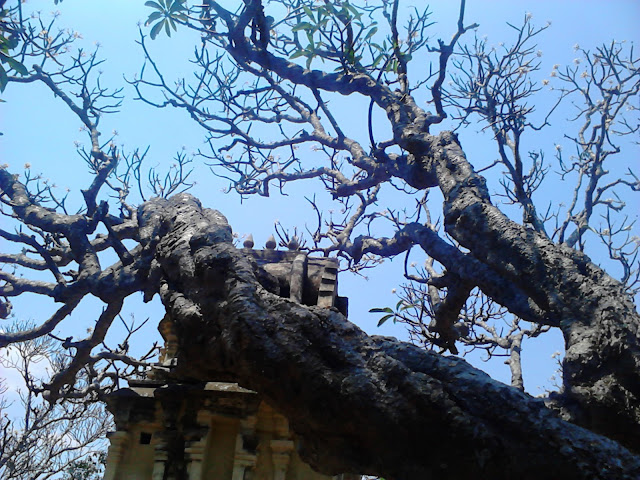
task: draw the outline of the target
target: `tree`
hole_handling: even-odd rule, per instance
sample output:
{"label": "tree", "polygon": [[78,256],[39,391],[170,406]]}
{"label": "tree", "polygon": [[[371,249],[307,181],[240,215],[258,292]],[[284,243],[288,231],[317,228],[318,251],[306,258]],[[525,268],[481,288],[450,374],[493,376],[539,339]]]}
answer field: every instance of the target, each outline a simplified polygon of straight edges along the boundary
{"label": "tree", "polygon": [[[44,402],[37,394],[42,378],[49,372],[58,370],[65,359],[56,352],[57,343],[52,338],[41,337],[25,342],[12,345],[4,351],[0,362],[4,375],[11,371],[18,374],[23,385],[17,393],[19,405],[12,405],[7,394],[8,382],[0,378],[0,432],[0,477],[6,480],[44,480],[50,478],[59,478],[60,472],[69,471],[69,479],[90,479],[90,474],[99,472],[99,457],[104,455],[104,437],[112,426],[112,422],[103,405],[90,399],[77,399],[60,404]],[[10,330],[17,331],[27,329],[34,325],[19,321]],[[13,413],[17,410],[21,415],[18,419]]]}
{"label": "tree", "polygon": [[104,468],[107,458],[105,450],[74,462],[67,468],[64,480],[100,480],[103,478]]}
{"label": "tree", "polygon": [[[638,60],[622,44],[612,43],[586,55],[586,76],[578,66],[554,72],[563,82],[559,99],[583,100],[577,114],[576,159],[556,153],[562,175],[578,178],[574,203],[542,214],[532,198],[547,174],[541,153],[523,154],[525,132],[548,124],[535,125],[527,102],[535,91],[536,50],[530,43],[540,33],[526,16],[514,47],[496,53],[480,40],[458,48],[461,37],[474,26],[465,24],[463,1],[456,30],[450,41],[428,42],[429,14],[418,11],[409,19],[406,38],[399,36],[398,1],[357,7],[348,2],[274,1],[270,12],[259,0],[248,0],[234,13],[209,0],[190,8],[182,1],[149,2],[151,37],[185,26],[201,32],[195,84],[169,85],[140,35],[147,63],[133,84],[140,98],[156,106],[182,108],[209,133],[209,162],[231,180],[231,187],[243,195],[268,195],[273,184],[280,188],[293,181],[316,179],[343,208],[344,218],[327,217],[320,200],[311,199],[319,218],[310,250],[341,256],[355,270],[371,261],[420,249],[427,256],[424,272],[407,270],[408,279],[424,286],[426,338],[450,353],[480,318],[459,315],[488,300],[509,312],[513,321],[562,330],[566,344],[562,390],[542,400],[495,381],[462,360],[383,337],[368,336],[335,310],[305,307],[278,296],[267,276],[235,247],[227,220],[185,192],[186,160],[181,156],[166,178],[150,174],[153,198],[145,201],[141,171],[145,154],[124,152],[98,135],[101,117],[119,106],[119,95],[93,81],[98,62],[95,54],[74,56],[63,64],[59,54],[74,38],[21,23],[18,61],[39,60],[26,75],[9,75],[8,84],[42,82],[78,116],[89,135],[91,148],[79,151],[94,175],[79,213],[68,214],[64,201],[36,178],[0,171],[3,213],[23,227],[0,235],[25,250],[1,256],[15,270],[49,272],[49,280],[2,271],[3,310],[9,312],[9,298],[28,293],[48,296],[62,306],[32,329],[0,335],[0,347],[48,335],[90,294],[105,303],[94,328],[85,339],[59,339],[72,358],[43,386],[49,400],[109,392],[121,378],[144,369],[150,362],[130,357],[127,342],[110,349],[104,340],[126,297],[142,291],[147,301],[158,294],[176,326],[180,345],[176,374],[203,381],[224,371],[258,392],[284,414],[303,441],[303,459],[328,472],[352,471],[394,478],[540,478],[552,468],[557,476],[572,478],[636,478],[640,472],[639,317],[632,298],[637,286],[636,245],[616,212],[623,209],[621,189],[639,190],[635,175],[607,180],[607,166],[618,152],[617,136],[637,134]],[[461,123],[484,122],[497,141],[505,196],[521,217],[507,216],[492,199],[485,179],[468,159],[458,134],[441,126],[450,114]],[[367,145],[348,137],[330,108],[335,95],[363,97],[368,111]],[[389,186],[408,191],[418,200],[416,213],[376,212],[378,194]],[[583,250],[596,236],[605,241],[612,258],[623,266],[622,283],[591,262]],[[414,81],[408,69],[425,49],[438,59],[433,73]],[[443,197],[442,226],[430,219],[429,192]],[[374,223],[387,218],[393,228],[389,236],[377,236]],[[110,248],[118,259],[105,269],[99,254]],[[592,218],[602,212],[610,227],[598,229]],[[120,211],[111,214],[104,190],[112,195]],[[303,158],[298,147],[314,144],[316,153]],[[384,19],[388,36],[379,42],[378,21]],[[137,188],[143,196],[138,207],[129,201]],[[419,107],[426,94],[432,112]]]}

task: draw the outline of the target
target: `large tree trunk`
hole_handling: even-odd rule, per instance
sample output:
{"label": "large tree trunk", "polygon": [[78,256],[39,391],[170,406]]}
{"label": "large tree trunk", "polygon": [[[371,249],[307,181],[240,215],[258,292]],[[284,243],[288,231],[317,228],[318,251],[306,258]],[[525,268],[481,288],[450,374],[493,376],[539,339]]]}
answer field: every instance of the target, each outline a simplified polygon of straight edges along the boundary
{"label": "large tree trunk", "polygon": [[[158,281],[161,298],[175,324],[180,342],[177,374],[208,381],[224,372],[234,376],[242,385],[258,391],[267,401],[289,418],[291,425],[302,441],[302,457],[314,467],[328,473],[348,472],[378,474],[392,479],[417,478],[547,478],[551,472],[556,478],[639,478],[640,459],[614,441],[563,420],[540,400],[495,381],[458,358],[441,356],[391,338],[368,336],[335,310],[304,306],[273,294],[257,281],[257,266],[231,244],[231,230],[221,213],[203,208],[193,197],[183,194],[168,200],[154,200],[143,205],[139,212],[141,243],[157,253],[149,278]],[[578,397],[579,402],[590,402],[591,396]]]}
{"label": "large tree trunk", "polygon": [[[622,285],[590,261],[587,256],[563,244],[555,244],[545,236],[510,220],[492,204],[483,178],[475,172],[467,160],[456,136],[446,131],[436,136],[421,134],[418,144],[429,155],[424,158],[425,169],[434,172],[444,198],[445,229],[498,277],[522,291],[540,314],[530,316],[527,320],[560,328],[564,335],[566,351],[563,367],[564,391],[555,397],[556,404],[571,421],[612,437],[636,451],[640,451],[640,318],[631,299]],[[473,282],[486,292],[492,287],[485,281]],[[511,302],[499,301],[505,306],[513,311]]]}

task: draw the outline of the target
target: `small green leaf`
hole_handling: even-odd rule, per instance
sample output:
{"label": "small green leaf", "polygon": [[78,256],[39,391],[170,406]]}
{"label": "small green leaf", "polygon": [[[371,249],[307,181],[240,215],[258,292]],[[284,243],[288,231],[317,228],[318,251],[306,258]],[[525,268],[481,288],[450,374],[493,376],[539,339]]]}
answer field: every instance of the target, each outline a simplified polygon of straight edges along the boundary
{"label": "small green leaf", "polygon": [[291,59],[295,59],[305,55],[307,52],[304,50],[300,49],[293,53],[289,58]]}
{"label": "small green leaf", "polygon": [[182,11],[185,11],[186,9],[184,6],[184,0],[175,0],[171,6],[169,10],[169,12],[174,13]]}
{"label": "small green leaf", "polygon": [[145,6],[155,8],[162,11],[163,9],[164,11],[163,7],[154,1],[148,0],[150,1],[145,2]]}
{"label": "small green leaf", "polygon": [[360,20],[361,16],[362,18],[362,13],[355,7],[349,3],[347,2],[345,5],[345,7],[351,11],[355,19]]}
{"label": "small green leaf", "polygon": [[24,65],[16,60],[8,56],[7,61],[7,62],[11,68],[21,75],[25,76],[28,75],[28,71]]}
{"label": "small green leaf", "polygon": [[375,58],[372,64],[372,68],[376,68],[384,57],[384,54],[381,53]]}
{"label": "small green leaf", "polygon": [[160,12],[156,11],[151,13],[145,23],[146,26],[150,25],[150,24],[159,19],[162,18],[163,14],[164,13]]}
{"label": "small green leaf", "polygon": [[[330,13],[334,15],[337,15],[338,13],[336,9],[334,7],[330,2],[326,2],[324,5],[323,9],[326,9],[326,12]],[[318,9],[319,13],[322,9]]]}
{"label": "small green leaf", "polygon": [[363,40],[363,42],[365,42],[371,38],[378,30],[378,28],[374,26],[374,27],[369,30]]}
{"label": "small green leaf", "polygon": [[164,24],[164,20],[161,20],[152,27],[150,34],[151,39],[153,40],[156,38],[158,34],[161,30]]}
{"label": "small green leaf", "polygon": [[313,30],[316,28],[311,23],[307,22],[300,22],[292,28],[292,32],[297,32],[303,30]]}
{"label": "small green leaf", "polygon": [[[28,71],[24,65],[10,56],[3,48],[4,51],[0,51],[0,62],[8,64],[10,68],[14,70],[21,75],[28,75]],[[5,74],[6,76],[6,71]]]}
{"label": "small green leaf", "polygon": [[6,73],[3,67],[0,64],[0,92],[3,92],[8,82],[7,74]]}
{"label": "small green leaf", "polygon": [[[165,27],[165,31],[168,37],[171,37],[171,31],[169,22],[166,19],[164,22]],[[170,17],[169,20],[171,20]]]}
{"label": "small green leaf", "polygon": [[388,315],[386,315],[381,318],[378,322],[377,326],[379,327],[383,325],[388,319],[394,317],[394,315],[392,314]]}
{"label": "small green leaf", "polygon": [[390,307],[386,307],[384,308],[373,308],[368,311],[371,313],[393,313],[393,311]]}
{"label": "small green leaf", "polygon": [[19,37],[17,36],[11,36],[6,39],[6,44],[9,50],[13,49],[17,47],[19,43]]}
{"label": "small green leaf", "polygon": [[312,10],[307,6],[305,5],[303,5],[303,9],[307,16],[313,20],[315,20],[313,14]]}

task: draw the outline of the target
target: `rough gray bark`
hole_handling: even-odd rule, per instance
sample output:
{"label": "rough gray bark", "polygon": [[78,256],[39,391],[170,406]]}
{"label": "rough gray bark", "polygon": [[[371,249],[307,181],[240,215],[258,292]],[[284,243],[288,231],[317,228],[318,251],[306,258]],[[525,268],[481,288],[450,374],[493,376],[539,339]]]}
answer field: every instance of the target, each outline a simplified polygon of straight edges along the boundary
{"label": "rough gray bark", "polygon": [[[427,159],[427,167],[435,171],[445,198],[445,227],[450,234],[499,276],[523,291],[538,311],[545,313],[531,317],[532,322],[560,327],[565,338],[566,354],[563,366],[565,391],[560,403],[571,408],[567,413],[573,421],[607,434],[637,449],[640,444],[640,432],[637,426],[640,419],[640,322],[634,305],[621,284],[591,262],[587,256],[563,244],[557,245],[544,236],[510,220],[492,204],[482,178],[473,171],[454,135],[445,132],[435,137],[424,135],[424,151],[433,152]],[[477,282],[484,290],[486,282]]]}
{"label": "rough gray bark", "polygon": [[140,207],[141,243],[155,249],[157,257],[150,276],[159,280],[161,298],[174,322],[180,342],[177,374],[205,381],[225,371],[234,376],[245,386],[256,390],[290,419],[292,427],[303,440],[303,458],[317,468],[330,473],[345,471],[374,473],[390,478],[543,478],[550,471],[561,478],[633,478],[640,474],[640,460],[619,444],[563,420],[540,400],[495,381],[458,358],[444,357],[392,339],[367,335],[333,309],[307,307],[270,293],[255,278],[256,265],[231,245],[231,230],[219,212],[202,208],[196,199],[184,194],[168,200],[154,200]]}

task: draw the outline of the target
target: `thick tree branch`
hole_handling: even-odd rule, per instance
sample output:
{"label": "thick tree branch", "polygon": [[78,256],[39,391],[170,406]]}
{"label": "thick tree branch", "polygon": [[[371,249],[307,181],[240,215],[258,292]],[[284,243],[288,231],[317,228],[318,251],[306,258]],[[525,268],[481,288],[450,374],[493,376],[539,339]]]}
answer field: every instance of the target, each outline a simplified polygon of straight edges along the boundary
{"label": "thick tree branch", "polygon": [[[617,438],[634,437],[633,442],[638,442],[637,429],[638,410],[635,406],[640,405],[640,342],[640,319],[631,300],[624,292],[624,287],[591,262],[585,255],[563,245],[554,244],[546,237],[511,221],[491,203],[483,178],[476,173],[468,162],[455,135],[446,132],[434,137],[427,134],[420,135],[410,132],[404,146],[411,152],[424,151],[426,166],[436,172],[444,198],[445,229],[475,257],[523,290],[548,316],[559,319],[567,347],[564,367],[566,396],[584,405],[592,405],[589,410],[578,415],[583,423],[592,427],[601,423],[600,418],[608,411],[617,419],[602,427]],[[625,398],[612,409],[609,402],[612,398]],[[510,304],[499,302],[510,309]]]}
{"label": "thick tree branch", "polygon": [[[407,344],[380,337],[369,337],[334,310],[303,306],[271,294],[259,285],[254,274],[255,266],[231,245],[230,229],[219,212],[203,209],[192,197],[182,195],[167,201],[152,201],[143,208],[140,225],[153,231],[162,223],[170,228],[156,249],[162,275],[161,297],[175,325],[180,341],[177,374],[206,379],[224,370],[237,376],[241,383],[262,393],[265,399],[285,414],[302,440],[302,456],[324,472],[363,471],[396,478],[429,478],[436,475],[451,478],[475,478],[479,475],[495,478],[538,478],[551,468],[565,478],[631,478],[640,472],[640,461],[613,442],[560,420],[543,402],[494,381],[461,360],[437,355]],[[197,338],[187,332],[200,331]],[[464,452],[464,462],[458,458]]]}

